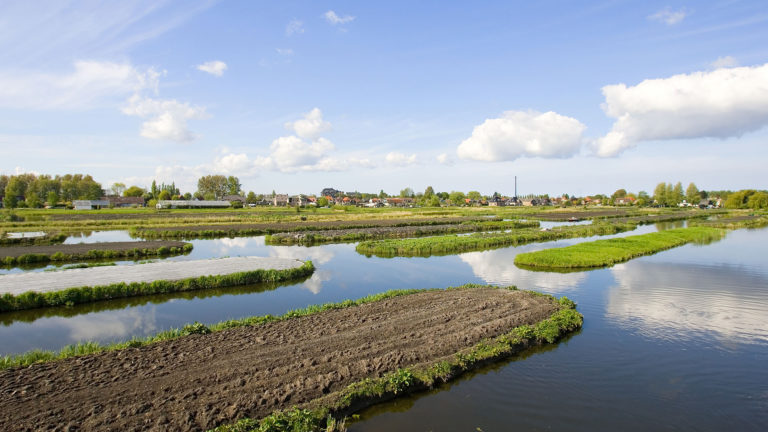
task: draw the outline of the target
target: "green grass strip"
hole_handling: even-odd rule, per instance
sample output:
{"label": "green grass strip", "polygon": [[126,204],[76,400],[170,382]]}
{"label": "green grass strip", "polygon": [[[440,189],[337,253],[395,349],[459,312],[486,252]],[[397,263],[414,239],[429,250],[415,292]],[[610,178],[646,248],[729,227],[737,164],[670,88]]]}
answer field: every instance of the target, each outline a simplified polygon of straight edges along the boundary
{"label": "green grass strip", "polygon": [[526,229],[509,233],[479,233],[463,236],[455,235],[393,240],[368,241],[359,243],[356,248],[357,252],[369,256],[373,255],[381,257],[408,256],[424,256],[452,254],[527,243],[538,241],[547,241],[568,238],[614,234],[635,229],[637,225],[631,224],[592,224],[560,227],[549,230]]}
{"label": "green grass strip", "polygon": [[592,241],[571,246],[518,254],[515,259],[515,264],[519,266],[553,269],[576,268],[592,268],[608,266],[637,257],[654,253],[689,243],[706,243],[721,239],[725,234],[725,230],[706,227],[695,227],[670,230],[626,237]]}
{"label": "green grass strip", "polygon": [[764,216],[760,216],[755,214],[756,215],[737,216],[708,221],[697,221],[694,223],[689,223],[690,226],[700,226],[726,229],[759,228],[768,226],[768,217]]}
{"label": "green grass strip", "polygon": [[8,238],[5,232],[0,231],[0,246],[36,245],[47,245],[63,243],[67,239],[67,235],[62,233],[52,234],[47,234],[41,237],[28,237]]}
{"label": "green grass strip", "polygon": [[62,252],[57,252],[50,254],[31,253],[18,256],[7,256],[1,259],[0,263],[9,266],[21,264],[25,264],[55,262],[66,262],[82,260],[122,258],[135,258],[151,256],[162,256],[182,254],[190,252],[193,248],[192,243],[186,243],[181,247],[169,246],[163,246],[155,248],[137,248],[122,250],[107,250],[95,249],[80,253],[67,254]]}
{"label": "green grass strip", "polygon": [[75,287],[64,290],[40,293],[31,291],[17,295],[5,294],[0,297],[0,312],[4,312],[52,306],[68,306],[76,304],[127,297],[188,291],[246,285],[262,282],[278,282],[301,278],[313,273],[314,267],[311,261],[306,261],[302,266],[286,270],[263,269],[220,275],[203,276],[178,280],[160,280],[149,282],[118,283],[107,285]]}
{"label": "green grass strip", "polygon": [[[507,333],[492,339],[483,341],[470,348],[460,351],[450,358],[424,367],[398,369],[379,378],[370,378],[348,385],[345,389],[302,407],[295,406],[290,409],[276,412],[262,419],[243,419],[234,424],[217,427],[214,432],[299,432],[343,430],[344,422],[337,419],[374,404],[408,394],[433,388],[456,378],[469,371],[518,353],[531,346],[555,342],[568,333],[581,328],[584,317],[575,310],[575,303],[563,296],[558,302],[561,308],[548,318],[532,326],[525,325],[517,327]],[[477,286],[468,285],[460,288],[469,288]]]}

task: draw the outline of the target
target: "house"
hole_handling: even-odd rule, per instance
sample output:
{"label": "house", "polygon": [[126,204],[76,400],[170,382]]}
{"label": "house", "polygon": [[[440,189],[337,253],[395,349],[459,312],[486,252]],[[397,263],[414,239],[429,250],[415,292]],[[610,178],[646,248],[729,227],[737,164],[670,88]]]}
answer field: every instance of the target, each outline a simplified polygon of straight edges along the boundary
{"label": "house", "polygon": [[614,201],[614,205],[633,205],[636,200],[635,198],[631,197],[624,197],[620,198],[616,198]]}
{"label": "house", "polygon": [[275,194],[273,198],[273,205],[276,206],[287,206],[289,202],[289,196],[286,194]]}
{"label": "house", "polygon": [[114,195],[115,196],[105,196],[100,199],[104,201],[108,201],[111,207],[142,207],[145,205],[145,201],[143,197],[122,197]]}
{"label": "house", "polygon": [[159,200],[155,207],[159,209],[168,208],[227,208],[231,206],[231,202],[220,200],[216,201],[212,200]]}
{"label": "house", "polygon": [[408,207],[413,205],[414,199],[412,198],[386,198],[385,205],[391,207]]}
{"label": "house", "polygon": [[109,207],[110,202],[106,200],[73,200],[72,203],[75,210],[85,210],[100,209],[104,207]]}

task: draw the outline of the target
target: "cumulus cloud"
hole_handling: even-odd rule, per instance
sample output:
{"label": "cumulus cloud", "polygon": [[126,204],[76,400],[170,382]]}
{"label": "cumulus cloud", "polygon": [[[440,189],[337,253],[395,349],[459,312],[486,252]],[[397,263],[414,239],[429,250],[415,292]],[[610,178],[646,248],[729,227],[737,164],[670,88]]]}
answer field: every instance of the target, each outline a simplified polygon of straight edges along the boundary
{"label": "cumulus cloud", "polygon": [[734,67],[738,66],[738,61],[734,58],[730,56],[723,56],[725,57],[720,57],[711,64],[712,67],[716,69]]}
{"label": "cumulus cloud", "polygon": [[192,106],[187,103],[182,103],[175,100],[164,100],[145,97],[135,94],[128,101],[128,105],[122,109],[123,114],[141,117],[147,119],[142,125],[141,134],[144,138],[167,140],[179,142],[188,142],[194,140],[195,136],[187,127],[187,120],[205,118],[205,108]]}
{"label": "cumulus cloud", "polygon": [[345,24],[351,22],[356,18],[353,16],[347,15],[342,17],[336,14],[333,10],[328,10],[330,11],[325,12],[324,17],[329,24],[334,25]]}
{"label": "cumulus cloud", "polygon": [[663,23],[669,26],[677,24],[681,22],[687,15],[686,9],[675,10],[667,7],[653,14],[648,16],[648,19],[654,21],[658,22]]}
{"label": "cumulus cloud", "polygon": [[286,26],[285,32],[287,36],[291,36],[295,34],[301,34],[305,31],[303,26],[303,22],[296,19],[292,19]]}
{"label": "cumulus cloud", "polygon": [[447,153],[442,153],[436,156],[436,158],[437,162],[443,165],[445,165],[449,166],[453,165],[453,161]]}
{"label": "cumulus cloud", "polygon": [[0,72],[0,108],[44,110],[51,109],[90,109],[116,105],[133,93],[146,90],[156,91],[161,73],[152,68],[141,69],[125,63],[90,61],[76,61],[73,71],[61,74],[24,72],[12,74]]}
{"label": "cumulus cloud", "polygon": [[587,127],[576,119],[551,112],[542,113],[535,111],[506,111],[500,118],[489,119],[474,128],[472,135],[458,146],[457,153],[460,158],[491,162],[500,161],[511,161],[524,156],[557,158],[571,156],[578,153],[583,141],[583,132]]}
{"label": "cumulus cloud", "polygon": [[215,159],[213,166],[215,172],[226,174],[239,174],[243,172],[251,171],[253,168],[253,163],[245,153],[234,154],[233,152]]}
{"label": "cumulus cloud", "polygon": [[321,109],[317,108],[313,108],[310,112],[305,114],[304,118],[291,122],[285,123],[286,129],[294,131],[301,138],[313,139],[317,137],[322,133],[330,130],[331,126],[330,122],[323,121]]}
{"label": "cumulus cloud", "polygon": [[399,152],[391,152],[386,155],[385,159],[388,164],[401,166],[414,164],[417,160],[416,154],[407,155]]}
{"label": "cumulus cloud", "polygon": [[713,137],[718,138],[736,137],[761,128],[768,124],[768,63],[760,66],[751,67],[723,68],[712,71],[676,75],[668,78],[645,80],[635,86],[628,87],[624,84],[610,85],[602,88],[605,100],[602,106],[607,115],[616,119],[609,134],[595,141],[595,154],[605,157],[614,156],[642,141]]}
{"label": "cumulus cloud", "polygon": [[227,69],[227,64],[224,62],[216,60],[217,61],[211,61],[201,64],[196,67],[199,70],[218,77],[221,77]]}

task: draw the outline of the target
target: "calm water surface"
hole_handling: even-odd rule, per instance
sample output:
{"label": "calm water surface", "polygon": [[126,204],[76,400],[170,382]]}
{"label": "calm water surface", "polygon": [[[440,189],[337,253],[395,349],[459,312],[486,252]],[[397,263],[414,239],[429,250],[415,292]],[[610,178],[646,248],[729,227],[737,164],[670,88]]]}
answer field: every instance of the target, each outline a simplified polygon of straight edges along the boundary
{"label": "calm water surface", "polygon": [[[363,413],[361,421],[351,424],[350,431],[600,430],[768,430],[768,229],[733,231],[722,241],[704,246],[689,245],[605,269],[573,273],[530,272],[513,266],[516,253],[585,241],[573,239],[443,257],[419,258],[367,258],[356,253],[352,243],[308,248],[266,246],[262,237],[194,241],[193,253],[171,259],[180,260],[242,255],[277,256],[313,260],[318,270],[310,279],[282,286],[266,285],[107,302],[72,307],[0,314],[0,355],[21,352],[36,348],[53,349],[81,340],[112,341],[151,334],[194,321],[209,322],[269,313],[276,314],[311,304],[355,298],[395,288],[443,287],[471,282],[511,285],[575,299],[586,319],[583,330],[555,346],[524,353],[520,358],[498,364],[433,392],[376,407]],[[682,221],[641,227],[628,235],[683,226]],[[114,240],[123,234],[93,234]]]}

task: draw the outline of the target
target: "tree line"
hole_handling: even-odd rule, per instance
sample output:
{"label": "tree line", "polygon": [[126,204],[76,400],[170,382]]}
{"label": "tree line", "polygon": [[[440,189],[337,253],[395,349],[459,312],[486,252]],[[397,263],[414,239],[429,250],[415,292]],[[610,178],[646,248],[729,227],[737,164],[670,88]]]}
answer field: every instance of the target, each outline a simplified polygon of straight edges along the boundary
{"label": "tree line", "polygon": [[79,174],[68,174],[61,176],[39,175],[28,173],[16,175],[0,175],[0,190],[3,194],[3,205],[7,208],[25,207],[38,208],[46,204],[54,206],[62,202],[68,202],[79,199],[99,199],[103,193],[101,185],[89,175]]}

